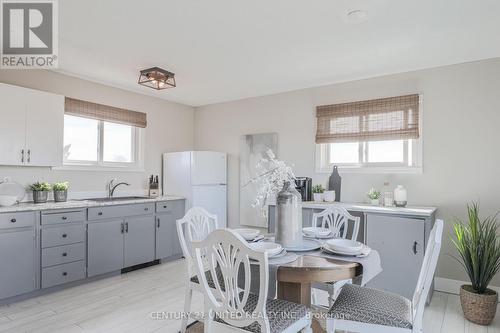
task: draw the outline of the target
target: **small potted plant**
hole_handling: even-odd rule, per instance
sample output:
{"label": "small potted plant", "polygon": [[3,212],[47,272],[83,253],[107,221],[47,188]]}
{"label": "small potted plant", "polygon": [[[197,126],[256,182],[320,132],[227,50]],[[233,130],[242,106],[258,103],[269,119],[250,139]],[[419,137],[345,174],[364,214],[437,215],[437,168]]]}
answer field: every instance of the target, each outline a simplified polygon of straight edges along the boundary
{"label": "small potted plant", "polygon": [[323,200],[324,187],[320,184],[316,184],[318,185],[314,185],[312,189],[313,195],[313,200],[316,202],[322,202]]}
{"label": "small potted plant", "polygon": [[67,194],[69,186],[69,182],[65,181],[67,182],[59,182],[52,185],[54,197],[54,201],[57,202],[63,202],[67,201]]}
{"label": "small potted plant", "polygon": [[369,192],[367,194],[368,198],[371,200],[371,204],[374,205],[378,205],[380,204],[380,200],[381,193],[380,191],[373,188],[371,188]]}
{"label": "small potted plant", "polygon": [[498,300],[498,295],[496,291],[487,288],[490,282],[500,268],[500,245],[497,232],[498,226],[496,216],[491,216],[481,220],[479,216],[479,208],[477,204],[467,205],[468,219],[466,223],[459,220],[454,224],[454,237],[452,237],[452,241],[459,254],[458,260],[465,270],[472,284],[462,285],[460,289],[460,299],[462,308],[465,318],[472,322],[482,325],[489,325],[495,317]]}
{"label": "small potted plant", "polygon": [[29,188],[33,193],[33,197],[34,203],[43,203],[47,202],[48,194],[48,193],[51,189],[51,185],[49,183],[43,182],[37,182],[29,186]]}

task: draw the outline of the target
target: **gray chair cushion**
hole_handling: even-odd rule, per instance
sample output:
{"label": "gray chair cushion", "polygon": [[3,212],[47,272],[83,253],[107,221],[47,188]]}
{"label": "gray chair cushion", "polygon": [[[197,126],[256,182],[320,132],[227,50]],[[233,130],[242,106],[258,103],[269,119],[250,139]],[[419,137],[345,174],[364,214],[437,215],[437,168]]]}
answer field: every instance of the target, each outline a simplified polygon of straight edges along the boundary
{"label": "gray chair cushion", "polygon": [[[305,317],[309,312],[305,306],[303,305],[278,299],[268,299],[266,302],[266,311],[269,321],[271,333],[277,333],[281,332],[299,320]],[[249,294],[248,301],[244,309],[250,313],[254,311],[258,301],[258,295],[253,294]],[[255,322],[254,323],[241,329],[254,333],[261,333],[261,328],[259,323]],[[219,322],[224,323],[223,319],[218,318],[214,319]]]}
{"label": "gray chair cushion", "polygon": [[329,312],[329,316],[333,318],[366,323],[395,327],[412,329],[412,311],[411,302],[407,299],[401,296],[379,290],[347,284],[342,289],[338,297]]}
{"label": "gray chair cushion", "polygon": [[[222,291],[226,291],[225,290],[224,280],[220,268],[216,268],[217,280],[218,278],[219,285]],[[215,283],[213,278],[212,277],[211,271],[205,271],[205,274],[209,287],[215,289]],[[199,284],[200,283],[199,279],[197,275],[190,277],[191,282]]]}

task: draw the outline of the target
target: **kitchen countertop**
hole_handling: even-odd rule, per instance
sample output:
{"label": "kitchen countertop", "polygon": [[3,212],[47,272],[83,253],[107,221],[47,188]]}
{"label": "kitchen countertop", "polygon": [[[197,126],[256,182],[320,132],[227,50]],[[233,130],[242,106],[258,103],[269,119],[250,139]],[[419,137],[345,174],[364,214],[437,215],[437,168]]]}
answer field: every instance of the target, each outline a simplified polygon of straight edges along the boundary
{"label": "kitchen countertop", "polygon": [[69,200],[66,202],[57,202],[50,201],[46,203],[36,204],[32,202],[23,202],[16,205],[5,207],[0,207],[0,213],[31,211],[56,210],[59,209],[73,209],[80,208],[99,207],[106,206],[123,205],[145,203],[176,200],[181,200],[186,198],[174,196],[160,196],[155,198],[137,198],[126,200],[108,201],[102,202],[90,200]]}
{"label": "kitchen countertop", "polygon": [[430,217],[436,212],[437,208],[435,207],[421,207],[417,206],[395,207],[391,207],[377,206],[368,204],[364,204],[337,202],[319,202],[310,201],[306,202],[302,202],[302,207],[305,208],[320,209],[324,209],[330,206],[334,206],[338,205],[348,210],[355,211],[359,211],[367,213],[374,213],[389,214],[400,215],[413,216]]}

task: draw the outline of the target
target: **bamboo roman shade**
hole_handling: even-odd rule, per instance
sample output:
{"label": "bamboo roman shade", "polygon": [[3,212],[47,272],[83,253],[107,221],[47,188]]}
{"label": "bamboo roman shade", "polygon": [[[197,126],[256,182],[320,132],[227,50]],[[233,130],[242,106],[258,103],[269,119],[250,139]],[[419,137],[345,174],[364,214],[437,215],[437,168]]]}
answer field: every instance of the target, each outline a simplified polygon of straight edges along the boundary
{"label": "bamboo roman shade", "polygon": [[144,128],[147,126],[147,115],[143,113],[109,106],[66,97],[65,100],[65,114],[100,120],[123,124]]}
{"label": "bamboo roman shade", "polygon": [[317,119],[317,124],[316,143],[353,142],[394,140],[415,139],[419,137],[419,94],[410,95],[330,105],[318,106],[316,111]]}

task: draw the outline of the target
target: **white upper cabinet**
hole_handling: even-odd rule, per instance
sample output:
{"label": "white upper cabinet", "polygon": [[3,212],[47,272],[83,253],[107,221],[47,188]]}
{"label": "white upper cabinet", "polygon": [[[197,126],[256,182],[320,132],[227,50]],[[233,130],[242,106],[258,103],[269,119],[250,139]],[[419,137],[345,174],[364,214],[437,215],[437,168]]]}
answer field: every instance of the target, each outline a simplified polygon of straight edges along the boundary
{"label": "white upper cabinet", "polygon": [[20,165],[24,164],[23,159],[23,152],[25,145],[25,132],[26,116],[24,98],[24,91],[17,87],[1,84],[0,87],[0,164],[5,165]]}
{"label": "white upper cabinet", "polygon": [[0,132],[0,164],[5,165],[48,166],[62,166],[63,154],[64,100],[64,96],[15,86],[0,84],[0,103],[1,113]]}
{"label": "white upper cabinet", "polygon": [[58,166],[62,165],[63,159],[64,123],[64,96],[46,93],[40,91],[28,90],[26,121],[26,161],[28,165],[45,166]]}

